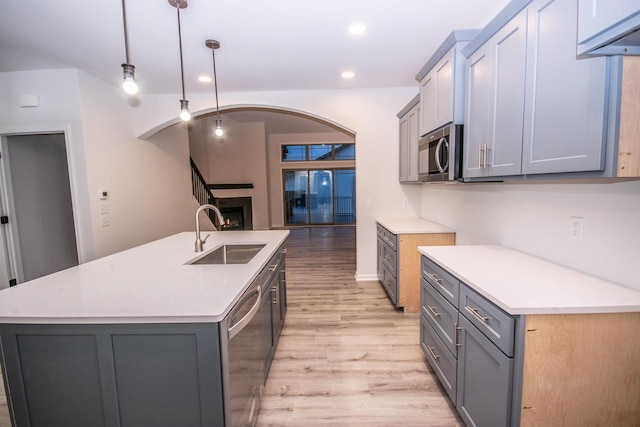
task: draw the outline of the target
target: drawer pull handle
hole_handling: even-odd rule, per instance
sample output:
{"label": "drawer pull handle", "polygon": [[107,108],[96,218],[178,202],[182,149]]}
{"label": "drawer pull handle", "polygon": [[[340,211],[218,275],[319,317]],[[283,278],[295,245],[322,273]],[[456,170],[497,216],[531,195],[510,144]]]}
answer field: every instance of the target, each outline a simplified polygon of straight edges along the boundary
{"label": "drawer pull handle", "polygon": [[391,260],[390,256],[386,255],[385,254],[384,259],[387,261],[391,261]]}
{"label": "drawer pull handle", "polygon": [[393,242],[386,236],[383,237],[386,242],[390,244],[389,245],[393,246]]}
{"label": "drawer pull handle", "polygon": [[431,273],[425,272],[427,276],[437,283],[440,284],[441,280],[436,275]]}
{"label": "drawer pull handle", "polygon": [[440,315],[440,313],[436,312],[435,308],[428,305],[427,306],[427,307],[431,313],[432,313],[434,317],[439,317]]}
{"label": "drawer pull handle", "polygon": [[430,347],[431,346],[426,346],[427,349],[436,362],[441,356],[439,356],[434,352],[434,348]]}
{"label": "drawer pull handle", "polygon": [[488,317],[484,317],[479,314],[477,308],[473,308],[467,305],[465,308],[475,317],[479,320],[484,323],[487,323],[489,319]]}

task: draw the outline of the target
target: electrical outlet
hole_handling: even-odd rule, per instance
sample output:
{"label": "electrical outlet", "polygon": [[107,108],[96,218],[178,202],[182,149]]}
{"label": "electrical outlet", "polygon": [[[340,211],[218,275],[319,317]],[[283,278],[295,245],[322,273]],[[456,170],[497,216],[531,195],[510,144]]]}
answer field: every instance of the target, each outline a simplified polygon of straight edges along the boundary
{"label": "electrical outlet", "polygon": [[107,214],[102,214],[101,217],[101,226],[104,227],[110,226],[110,216]]}
{"label": "electrical outlet", "polygon": [[402,206],[403,208],[407,208],[409,207],[409,203],[407,198],[403,198],[402,201]]}
{"label": "electrical outlet", "polygon": [[570,238],[573,240],[583,240],[583,233],[584,219],[580,217],[570,217],[570,225],[569,229],[570,233]]}
{"label": "electrical outlet", "polygon": [[372,209],[373,207],[373,200],[371,199],[367,199],[366,201],[366,205],[367,209]]}

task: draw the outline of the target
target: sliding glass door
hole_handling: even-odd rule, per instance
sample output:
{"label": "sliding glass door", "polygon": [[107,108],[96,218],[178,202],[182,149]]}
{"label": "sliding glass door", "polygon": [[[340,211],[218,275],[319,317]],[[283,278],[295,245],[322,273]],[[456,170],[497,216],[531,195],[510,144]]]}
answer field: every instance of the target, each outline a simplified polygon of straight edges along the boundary
{"label": "sliding glass door", "polygon": [[284,225],[321,225],[344,224],[355,224],[355,169],[323,169],[321,170],[283,170],[284,194]]}

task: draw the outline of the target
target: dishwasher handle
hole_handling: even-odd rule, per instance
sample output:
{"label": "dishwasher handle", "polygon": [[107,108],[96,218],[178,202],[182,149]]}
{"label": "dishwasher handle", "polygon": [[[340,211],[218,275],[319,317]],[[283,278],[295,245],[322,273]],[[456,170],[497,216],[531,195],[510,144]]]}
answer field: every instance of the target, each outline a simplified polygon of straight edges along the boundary
{"label": "dishwasher handle", "polygon": [[257,286],[257,287],[253,293],[257,294],[256,302],[254,304],[247,314],[240,320],[232,325],[228,329],[229,339],[231,339],[241,331],[255,316],[260,307],[261,286]]}

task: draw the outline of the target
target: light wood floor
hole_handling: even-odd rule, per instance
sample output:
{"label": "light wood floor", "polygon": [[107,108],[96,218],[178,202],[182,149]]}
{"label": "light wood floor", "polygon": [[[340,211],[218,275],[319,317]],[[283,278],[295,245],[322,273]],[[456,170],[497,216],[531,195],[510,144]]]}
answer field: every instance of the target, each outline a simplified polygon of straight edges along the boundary
{"label": "light wood floor", "polygon": [[355,229],[351,227],[293,229],[287,244],[287,283],[288,313],[266,386],[257,426],[459,426],[463,425],[435,376],[426,363],[419,347],[419,315],[406,315],[394,309],[379,282],[355,282]]}

